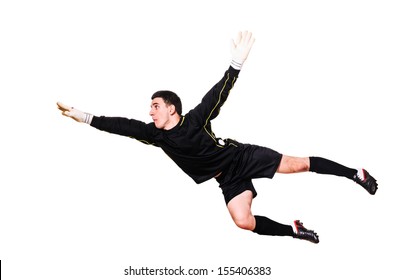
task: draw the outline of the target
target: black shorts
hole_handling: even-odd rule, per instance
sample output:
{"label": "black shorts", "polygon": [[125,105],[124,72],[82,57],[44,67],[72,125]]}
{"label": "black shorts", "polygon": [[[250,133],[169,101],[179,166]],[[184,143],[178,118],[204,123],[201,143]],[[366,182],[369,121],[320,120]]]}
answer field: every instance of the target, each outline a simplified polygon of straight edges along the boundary
{"label": "black shorts", "polygon": [[216,178],[223,193],[226,204],[233,198],[247,190],[252,191],[254,198],[258,195],[253,185],[251,180],[257,178],[272,178],[276,172],[283,155],[269,148],[254,145],[238,143],[236,141],[237,150],[232,163],[230,165],[226,170],[222,171],[221,175]]}

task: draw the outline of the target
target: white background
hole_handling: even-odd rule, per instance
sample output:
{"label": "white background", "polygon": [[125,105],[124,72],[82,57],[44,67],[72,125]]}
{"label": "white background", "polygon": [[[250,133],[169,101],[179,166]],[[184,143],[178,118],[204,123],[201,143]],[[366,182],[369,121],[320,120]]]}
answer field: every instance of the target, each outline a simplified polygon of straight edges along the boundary
{"label": "white background", "polygon": [[[1,122],[0,221],[0,255],[3,279],[146,279],[122,275],[128,266],[158,268],[164,267],[207,268],[216,273],[198,279],[234,279],[216,276],[220,266],[271,266],[270,279],[392,279],[391,261],[392,253],[392,113],[391,104],[393,68],[392,17],[393,11],[388,1],[171,1],[4,1],[0,3],[0,117]],[[366,167],[378,180],[380,188],[375,196],[371,196],[359,186],[343,178],[313,174],[277,175],[273,180],[263,179],[254,182],[259,194],[253,204],[253,212],[284,223],[299,219],[319,233],[321,242],[317,245],[287,237],[264,237],[236,228],[227,212],[220,190],[214,180],[196,186],[161,150],[126,138],[102,132],[61,116],[56,106],[57,100],[96,115],[131,117],[149,122],[150,95],[157,90],[170,89],[182,96],[184,113],[196,106],[201,98],[222,76],[230,61],[229,42],[239,30],[253,30],[256,41],[237,83],[219,117],[212,123],[216,135],[270,147],[286,154],[300,156],[322,156],[352,167]],[[242,276],[238,279],[256,279],[260,277]]]}

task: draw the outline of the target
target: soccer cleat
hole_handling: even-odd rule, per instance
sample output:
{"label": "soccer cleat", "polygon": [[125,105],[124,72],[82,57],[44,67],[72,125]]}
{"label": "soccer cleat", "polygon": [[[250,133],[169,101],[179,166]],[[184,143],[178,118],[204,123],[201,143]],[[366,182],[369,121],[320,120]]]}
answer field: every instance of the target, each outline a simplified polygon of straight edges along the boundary
{"label": "soccer cleat", "polygon": [[356,175],[354,175],[354,181],[360,185],[372,195],[374,195],[376,192],[378,188],[377,187],[378,185],[376,179],[371,176],[365,169],[359,169]]}
{"label": "soccer cleat", "polygon": [[298,220],[295,220],[294,223],[294,238],[296,238],[309,241],[316,244],[319,243],[319,236],[315,232],[304,227],[302,223]]}

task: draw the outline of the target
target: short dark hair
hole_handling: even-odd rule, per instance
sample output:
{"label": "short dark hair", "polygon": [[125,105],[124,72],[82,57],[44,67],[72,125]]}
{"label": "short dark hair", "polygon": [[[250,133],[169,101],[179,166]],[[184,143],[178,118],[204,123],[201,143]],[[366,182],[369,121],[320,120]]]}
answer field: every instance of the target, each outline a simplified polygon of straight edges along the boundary
{"label": "short dark hair", "polygon": [[174,105],[175,107],[176,112],[180,115],[182,114],[182,105],[181,100],[176,93],[166,90],[162,90],[154,93],[151,98],[152,100],[155,98],[162,98],[166,105]]}

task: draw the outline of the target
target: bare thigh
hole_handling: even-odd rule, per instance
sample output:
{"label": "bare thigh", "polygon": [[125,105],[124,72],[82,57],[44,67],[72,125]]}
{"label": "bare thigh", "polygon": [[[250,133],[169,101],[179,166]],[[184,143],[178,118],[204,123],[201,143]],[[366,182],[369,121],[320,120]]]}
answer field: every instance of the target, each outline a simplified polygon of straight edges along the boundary
{"label": "bare thigh", "polygon": [[309,171],[310,163],[309,157],[295,157],[283,155],[279,166],[277,170],[277,173],[286,173],[284,174],[293,173],[304,172]]}
{"label": "bare thigh", "polygon": [[255,228],[255,219],[251,211],[251,206],[253,198],[253,194],[250,190],[246,190],[229,201],[227,207],[231,216],[233,220],[237,226],[243,229],[252,230]]}

